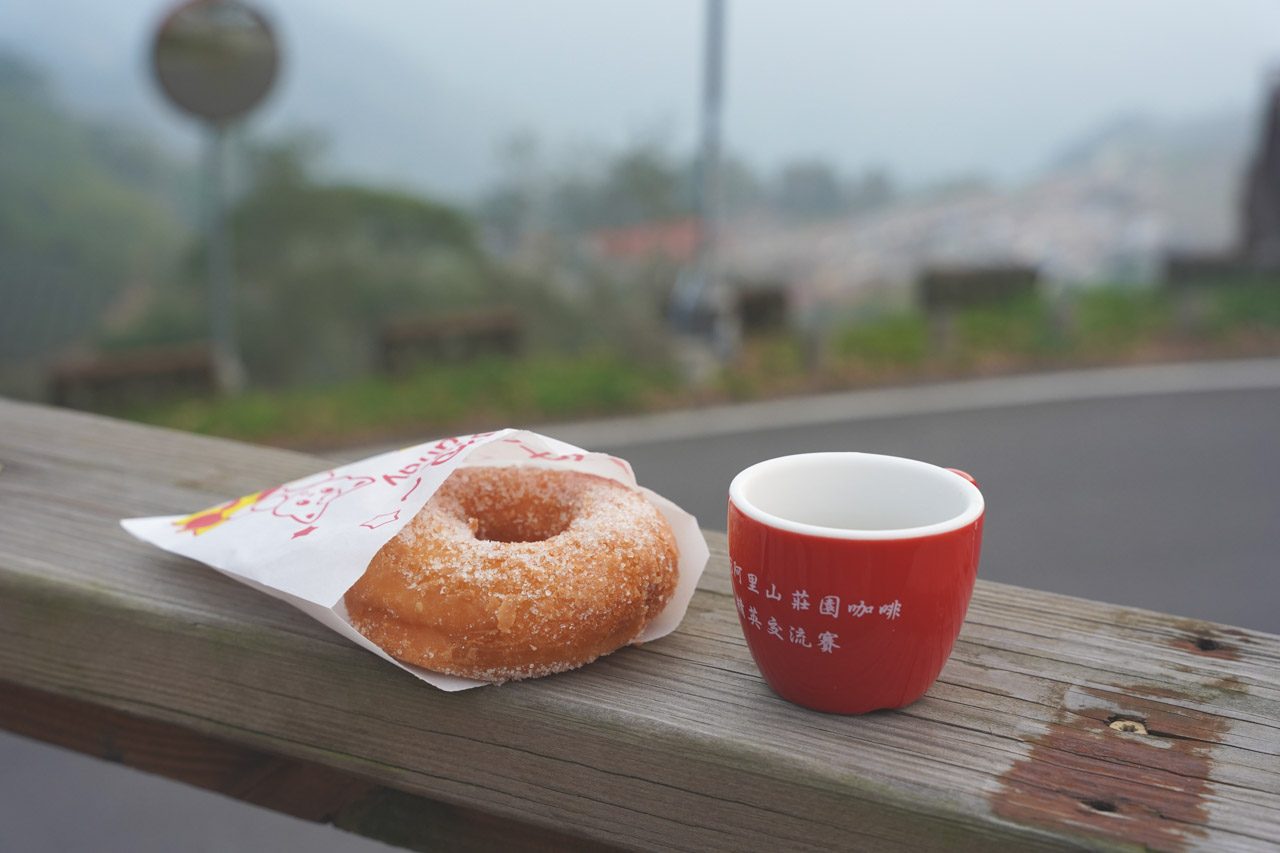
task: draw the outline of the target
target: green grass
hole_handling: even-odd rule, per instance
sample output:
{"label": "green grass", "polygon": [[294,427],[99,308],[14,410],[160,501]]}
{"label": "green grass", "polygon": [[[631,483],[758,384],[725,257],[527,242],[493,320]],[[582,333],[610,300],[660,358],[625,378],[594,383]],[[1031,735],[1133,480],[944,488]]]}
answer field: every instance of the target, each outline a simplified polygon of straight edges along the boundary
{"label": "green grass", "polygon": [[733,369],[722,372],[716,384],[719,391],[730,399],[738,400],[751,399],[787,389],[802,381],[808,372],[808,359],[803,341],[797,336],[790,334],[771,334],[757,338],[747,338],[743,343],[738,365]]}
{"label": "green grass", "polygon": [[833,348],[834,354],[840,359],[857,361],[875,367],[913,367],[923,362],[929,356],[929,328],[924,316],[916,312],[899,312],[870,322],[847,326],[836,334]]}
{"label": "green grass", "polygon": [[1173,330],[1175,316],[1173,300],[1167,295],[1155,289],[1118,286],[1092,288],[1078,293],[1072,301],[1074,325],[1072,343],[1077,350],[1102,354],[1124,353]]}
{"label": "green grass", "polygon": [[1082,287],[1067,292],[1055,303],[1042,296],[958,311],[931,330],[928,319],[918,311],[905,311],[846,326],[835,334],[833,353],[842,363],[870,372],[896,373],[924,369],[960,372],[993,361],[1008,365],[1043,363],[1047,360],[1089,362],[1123,359],[1161,342],[1169,345],[1228,344],[1238,336],[1261,333],[1273,335],[1280,330],[1280,281],[1212,284],[1176,295],[1159,288],[1121,284]]}
{"label": "green grass", "polygon": [[1054,351],[1060,347],[1059,333],[1054,324],[1050,305],[1046,299],[1038,297],[1013,300],[999,305],[969,308],[958,312],[955,318],[955,345],[962,360],[975,360],[991,356],[1035,357]]}
{"label": "green grass", "polygon": [[406,431],[425,426],[467,425],[484,421],[490,426],[577,415],[596,415],[644,409],[653,396],[670,392],[676,382],[669,369],[633,364],[613,354],[601,353],[582,357],[542,356],[516,360],[494,358],[425,370],[403,380],[376,378],[331,387],[282,390],[254,390],[236,399],[186,399],[117,413],[135,420],[195,432],[226,436],[245,440],[300,444],[368,433]]}
{"label": "green grass", "polygon": [[747,399],[849,383],[875,383],[931,374],[961,375],[986,369],[1013,370],[1034,365],[1115,362],[1141,355],[1145,346],[1177,353],[1180,344],[1208,345],[1229,353],[1233,341],[1244,340],[1280,348],[1280,284],[1273,282],[1205,287],[1188,294],[1170,294],[1159,289],[1120,285],[1069,290],[1056,305],[1041,297],[963,311],[935,328],[919,311],[901,310],[837,328],[829,339],[831,362],[816,373],[807,347],[797,335],[779,335],[746,341],[740,361],[708,388],[686,388],[672,368],[640,363],[608,350],[575,356],[543,354],[515,360],[496,358],[428,368],[404,379],[373,378],[322,388],[253,391],[237,399],[196,399],[157,404],[115,414],[181,429],[254,441],[301,445],[354,440],[358,437],[534,423],[539,421],[642,411],[653,406],[712,398]]}
{"label": "green grass", "polygon": [[1280,329],[1280,283],[1260,281],[1221,287],[1214,292],[1208,308],[1208,325],[1216,331],[1271,329]]}

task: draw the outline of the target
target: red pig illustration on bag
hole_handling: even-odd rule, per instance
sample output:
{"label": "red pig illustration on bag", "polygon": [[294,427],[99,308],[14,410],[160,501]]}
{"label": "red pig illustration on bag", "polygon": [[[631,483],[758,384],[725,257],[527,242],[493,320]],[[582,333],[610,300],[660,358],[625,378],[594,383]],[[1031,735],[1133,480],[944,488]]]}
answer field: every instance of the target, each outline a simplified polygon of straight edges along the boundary
{"label": "red pig illustration on bag", "polygon": [[335,476],[333,472],[325,472],[317,477],[278,489],[266,495],[253,506],[254,511],[270,510],[275,516],[291,518],[302,524],[313,524],[331,503],[338,498],[375,481],[373,477]]}

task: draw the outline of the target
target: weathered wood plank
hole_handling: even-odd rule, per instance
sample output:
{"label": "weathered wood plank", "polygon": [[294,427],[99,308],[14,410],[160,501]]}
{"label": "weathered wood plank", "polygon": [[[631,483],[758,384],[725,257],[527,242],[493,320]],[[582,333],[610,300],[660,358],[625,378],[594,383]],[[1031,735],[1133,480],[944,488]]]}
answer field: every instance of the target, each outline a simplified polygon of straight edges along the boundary
{"label": "weathered wood plank", "polygon": [[850,718],[811,713],[777,699],[762,682],[745,648],[731,596],[722,534],[710,534],[712,561],[682,628],[664,640],[620,652],[573,674],[455,694],[439,693],[338,638],[296,611],[205,568],[133,541],[115,525],[119,517],[192,509],[315,471],[326,464],[310,457],[0,401],[0,679],[285,760],[313,764],[404,795],[632,849],[946,850],[1110,848],[1257,850],[1280,839],[1280,637],[980,581],[961,639],[939,682],[924,699],[904,710]]}
{"label": "weathered wood plank", "polygon": [[96,705],[0,682],[0,725],[6,730],[221,794],[305,820],[331,824],[335,827],[410,849],[428,851],[446,849],[463,853],[545,853],[609,851],[614,848],[538,827],[506,821],[484,813],[405,794],[314,762],[292,760],[196,733],[180,727],[103,708]]}

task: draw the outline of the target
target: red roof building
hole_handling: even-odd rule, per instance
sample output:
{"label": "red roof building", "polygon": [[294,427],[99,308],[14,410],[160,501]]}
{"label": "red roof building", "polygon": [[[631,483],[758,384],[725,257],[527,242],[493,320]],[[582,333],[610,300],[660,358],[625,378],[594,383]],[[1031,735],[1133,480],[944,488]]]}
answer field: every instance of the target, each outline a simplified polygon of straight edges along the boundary
{"label": "red roof building", "polygon": [[658,259],[679,263],[687,262],[694,257],[700,244],[702,229],[699,219],[690,217],[684,219],[644,223],[633,226],[596,230],[587,237],[593,250],[612,260],[636,262]]}

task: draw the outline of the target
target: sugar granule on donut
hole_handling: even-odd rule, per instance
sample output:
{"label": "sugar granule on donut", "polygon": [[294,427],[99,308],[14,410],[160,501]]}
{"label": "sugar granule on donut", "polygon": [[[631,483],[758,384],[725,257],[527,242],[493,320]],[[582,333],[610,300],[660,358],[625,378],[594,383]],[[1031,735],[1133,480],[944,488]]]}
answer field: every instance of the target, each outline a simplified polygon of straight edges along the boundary
{"label": "sugar granule on donut", "polygon": [[671,599],[678,579],[678,550],[674,535],[660,512],[641,494],[617,482],[589,474],[525,466],[460,468],[454,471],[418,514],[376,554],[362,578],[344,595],[352,625],[393,657],[435,671],[494,682],[535,677],[575,668],[632,642]]}

